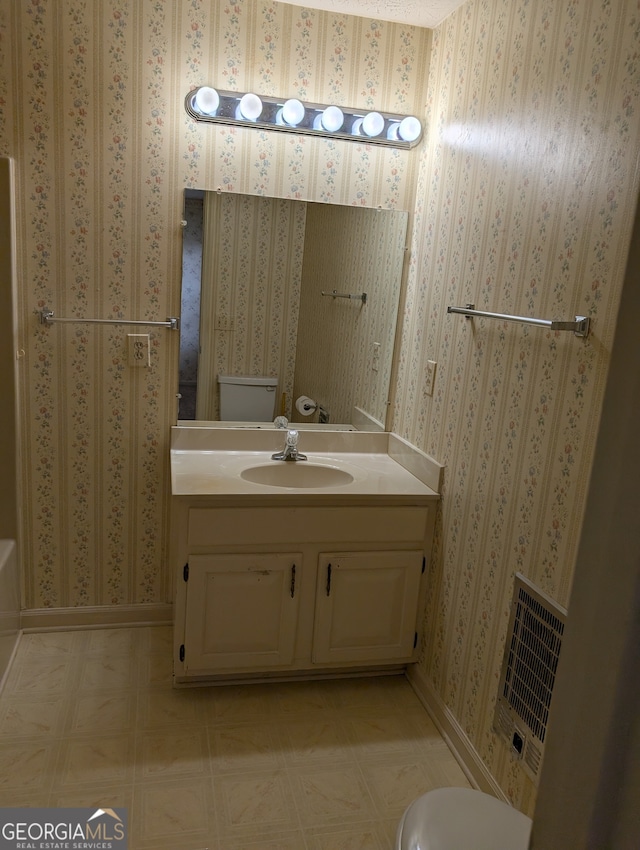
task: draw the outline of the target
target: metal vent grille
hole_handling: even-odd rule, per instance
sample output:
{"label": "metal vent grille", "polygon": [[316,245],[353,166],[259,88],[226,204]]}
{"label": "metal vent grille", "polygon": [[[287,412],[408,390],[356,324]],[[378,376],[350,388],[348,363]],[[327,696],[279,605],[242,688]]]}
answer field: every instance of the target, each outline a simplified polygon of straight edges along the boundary
{"label": "metal vent grille", "polygon": [[535,587],[522,574],[516,574],[514,594],[494,720],[494,729],[507,740],[516,756],[523,759],[524,766],[533,780],[537,780],[542,761],[552,695],[565,625],[566,611]]}

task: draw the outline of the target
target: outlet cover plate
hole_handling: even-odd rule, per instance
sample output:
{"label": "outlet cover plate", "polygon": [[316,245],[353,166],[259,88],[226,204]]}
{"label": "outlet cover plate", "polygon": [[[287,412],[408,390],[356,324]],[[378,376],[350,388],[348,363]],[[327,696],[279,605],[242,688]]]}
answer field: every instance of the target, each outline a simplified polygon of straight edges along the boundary
{"label": "outlet cover plate", "polygon": [[128,358],[128,363],[130,367],[150,367],[150,334],[127,334]]}
{"label": "outlet cover plate", "polygon": [[426,365],[425,374],[425,393],[430,396],[432,396],[434,391],[435,378],[437,362],[432,360],[428,360]]}

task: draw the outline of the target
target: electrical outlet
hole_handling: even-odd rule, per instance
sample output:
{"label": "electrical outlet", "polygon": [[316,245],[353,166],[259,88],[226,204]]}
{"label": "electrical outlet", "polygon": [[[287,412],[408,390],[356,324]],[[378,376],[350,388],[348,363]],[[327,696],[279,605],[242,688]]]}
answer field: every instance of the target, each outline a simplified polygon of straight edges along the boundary
{"label": "electrical outlet", "polygon": [[380,365],[380,354],[381,344],[377,342],[373,342],[373,346],[372,361],[371,365],[372,371],[379,371]]}
{"label": "electrical outlet", "polygon": [[127,334],[128,354],[128,363],[130,367],[150,367],[150,334]]}
{"label": "electrical outlet", "polygon": [[425,376],[425,393],[430,396],[433,395],[435,379],[436,369],[437,365],[436,361],[428,360],[426,365]]}

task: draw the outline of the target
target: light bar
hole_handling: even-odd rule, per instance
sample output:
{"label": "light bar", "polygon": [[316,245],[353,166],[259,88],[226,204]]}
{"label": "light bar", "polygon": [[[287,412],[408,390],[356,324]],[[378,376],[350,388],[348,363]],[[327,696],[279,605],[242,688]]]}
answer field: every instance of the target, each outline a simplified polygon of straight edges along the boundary
{"label": "light bar", "polygon": [[304,102],[294,98],[282,99],[248,93],[217,90],[208,86],[202,86],[190,92],[185,99],[185,108],[188,114],[198,122],[218,123],[336,138],[408,149],[418,145],[422,136],[422,125],[419,119],[413,116]]}

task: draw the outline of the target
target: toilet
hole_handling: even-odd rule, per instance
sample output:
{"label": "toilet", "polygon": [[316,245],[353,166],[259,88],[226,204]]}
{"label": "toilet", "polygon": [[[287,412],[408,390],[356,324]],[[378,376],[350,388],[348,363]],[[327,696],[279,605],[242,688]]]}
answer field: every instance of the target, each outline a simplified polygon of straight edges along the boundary
{"label": "toilet", "polygon": [[218,380],[220,395],[220,419],[226,421],[271,422],[274,418],[275,405],[278,377],[263,377],[218,375]]}
{"label": "toilet", "polygon": [[488,794],[468,788],[441,788],[429,792],[418,798],[406,810],[397,829],[396,850],[527,850],[533,821],[507,804]]}

